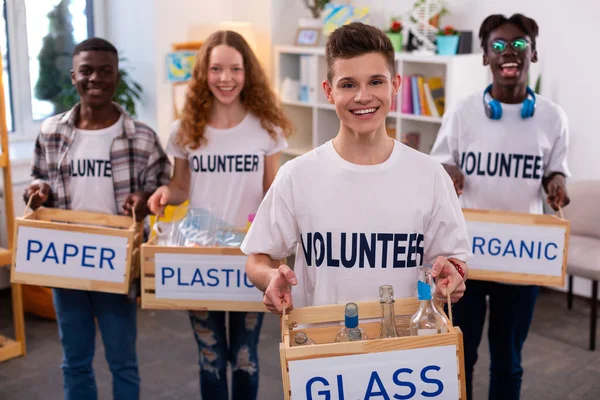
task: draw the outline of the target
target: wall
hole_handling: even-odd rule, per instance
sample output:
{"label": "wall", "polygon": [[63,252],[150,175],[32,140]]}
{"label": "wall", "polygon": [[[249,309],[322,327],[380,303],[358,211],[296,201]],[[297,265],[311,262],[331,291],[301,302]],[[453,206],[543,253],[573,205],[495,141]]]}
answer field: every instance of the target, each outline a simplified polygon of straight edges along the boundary
{"label": "wall", "polygon": [[[105,24],[101,32],[96,26],[96,34],[105,37],[117,47],[121,57],[127,58],[127,62],[121,62],[121,67],[126,67],[136,82],[140,83],[144,91],[141,103],[137,106],[138,112],[137,118],[147,123],[155,129],[157,125],[157,107],[156,100],[157,96],[156,79],[157,71],[155,59],[155,42],[154,21],[156,13],[155,7],[149,6],[162,0],[130,0],[126,1],[118,0],[103,0]],[[140,22],[132,26],[132,18],[135,14],[135,20]]]}

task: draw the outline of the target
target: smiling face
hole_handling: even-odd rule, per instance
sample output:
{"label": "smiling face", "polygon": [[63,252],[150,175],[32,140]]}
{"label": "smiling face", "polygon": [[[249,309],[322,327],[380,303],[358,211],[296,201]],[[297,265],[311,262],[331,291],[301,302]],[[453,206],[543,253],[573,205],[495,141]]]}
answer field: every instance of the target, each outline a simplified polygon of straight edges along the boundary
{"label": "smiling face", "polygon": [[379,53],[368,53],[363,55],[347,59],[337,59],[332,66],[332,72],[331,81],[323,81],[323,87],[329,102],[335,105],[336,112],[342,124],[356,134],[370,134],[381,128],[390,109],[393,97],[396,96],[400,83],[400,75],[393,76],[384,56]]}
{"label": "smiling face", "polygon": [[73,57],[73,69],[71,72],[71,80],[77,91],[80,96],[82,105],[94,108],[101,108],[111,103],[119,81],[118,62],[117,55],[108,51],[89,50],[80,52]]}
{"label": "smiling face", "polygon": [[243,55],[232,47],[225,45],[218,45],[211,50],[207,76],[208,87],[217,100],[224,105],[228,105],[240,100],[238,99],[244,87],[245,79]]}
{"label": "smiling face", "polygon": [[484,64],[490,66],[493,76],[494,83],[506,87],[511,87],[527,84],[528,73],[531,62],[537,62],[537,51],[533,50],[532,40],[523,30],[516,25],[507,22],[491,32],[483,58]]}

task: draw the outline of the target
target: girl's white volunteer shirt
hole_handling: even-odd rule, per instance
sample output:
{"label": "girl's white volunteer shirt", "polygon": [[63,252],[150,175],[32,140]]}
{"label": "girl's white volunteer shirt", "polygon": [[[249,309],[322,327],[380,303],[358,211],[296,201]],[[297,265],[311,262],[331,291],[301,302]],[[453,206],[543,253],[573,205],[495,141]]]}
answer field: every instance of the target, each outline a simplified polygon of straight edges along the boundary
{"label": "girl's white volunteer shirt", "polygon": [[205,128],[206,145],[193,150],[189,148],[181,148],[175,141],[180,125],[179,121],[174,122],[166,150],[167,154],[174,157],[189,160],[191,172],[191,182],[189,196],[190,207],[210,210],[215,216],[236,227],[245,227],[249,214],[256,213],[263,197],[264,158],[279,152],[287,147],[287,142],[280,132],[274,140],[262,126],[259,119],[249,112],[239,125],[229,129],[217,129],[209,126]]}
{"label": "girl's white volunteer shirt", "polygon": [[416,296],[417,267],[425,262],[433,262],[437,256],[453,257],[465,261],[469,254],[469,244],[466,226],[452,182],[440,164],[427,156],[395,141],[392,155],[384,162],[377,165],[357,165],[344,160],[329,142],[283,165],[260,207],[256,217],[241,247],[245,254],[265,253],[273,259],[283,259],[296,250],[294,270],[299,282],[292,292],[294,305],[298,307],[345,303],[351,301],[373,301],[378,299],[379,285],[392,284],[397,298]]}
{"label": "girl's white volunteer shirt", "polygon": [[503,114],[501,120],[492,120],[486,116],[483,104],[483,93],[476,93],[459,102],[454,110],[450,110],[446,113],[431,154],[433,158],[444,164],[456,165],[460,168],[465,178],[464,188],[460,199],[462,207],[466,208],[510,211],[537,214],[543,214],[543,195],[541,182],[542,178],[554,172],[570,176],[567,160],[567,154],[569,137],[567,116],[560,107],[542,96],[536,96],[537,104],[534,116],[526,119],[521,118],[521,104],[502,104]]}

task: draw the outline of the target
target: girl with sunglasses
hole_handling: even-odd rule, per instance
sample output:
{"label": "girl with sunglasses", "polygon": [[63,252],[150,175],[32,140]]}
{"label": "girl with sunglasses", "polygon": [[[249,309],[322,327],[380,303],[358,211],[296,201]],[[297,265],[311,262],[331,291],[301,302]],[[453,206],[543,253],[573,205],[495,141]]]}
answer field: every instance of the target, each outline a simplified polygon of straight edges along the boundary
{"label": "girl with sunglasses", "polygon": [[[529,66],[538,59],[535,40],[538,34],[538,24],[533,20],[518,13],[508,18],[502,15],[491,15],[483,21],[479,33],[483,50],[483,63],[491,69],[494,81],[486,89],[459,102],[454,110],[447,110],[431,155],[441,162],[453,180],[463,208],[510,211],[534,214],[543,214],[542,188],[547,192],[547,201],[554,210],[567,205],[569,201],[564,179],[570,175],[567,163],[568,131],[566,114],[559,106],[533,92],[527,85]],[[514,285],[470,279],[464,296],[453,308],[455,322],[464,332],[467,398],[472,400],[472,378],[488,306],[486,299],[489,295],[489,345],[491,362],[490,369],[489,399],[519,400],[522,380],[521,352],[532,320],[535,303],[539,290],[538,286]]]}

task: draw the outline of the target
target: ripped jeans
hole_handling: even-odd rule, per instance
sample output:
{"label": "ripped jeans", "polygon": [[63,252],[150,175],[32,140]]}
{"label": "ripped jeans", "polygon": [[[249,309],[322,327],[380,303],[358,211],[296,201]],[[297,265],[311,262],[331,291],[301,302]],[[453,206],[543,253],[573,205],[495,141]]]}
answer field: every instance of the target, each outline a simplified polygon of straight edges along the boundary
{"label": "ripped jeans", "polygon": [[[257,348],[264,313],[231,312],[211,311],[190,311],[189,316],[197,343],[199,352],[200,382],[201,398],[205,400],[229,399],[227,381],[227,362],[229,361],[232,367],[232,400],[256,400],[258,391],[259,371]],[[229,344],[228,346],[225,319],[228,315],[229,325]]]}

